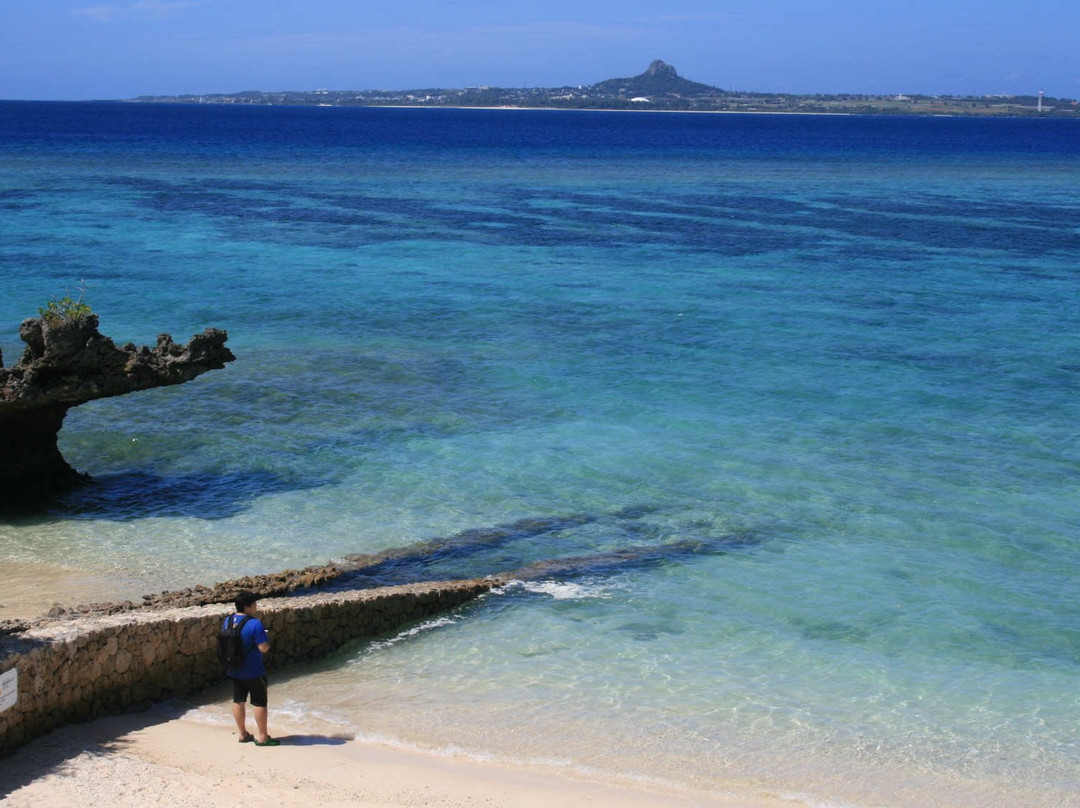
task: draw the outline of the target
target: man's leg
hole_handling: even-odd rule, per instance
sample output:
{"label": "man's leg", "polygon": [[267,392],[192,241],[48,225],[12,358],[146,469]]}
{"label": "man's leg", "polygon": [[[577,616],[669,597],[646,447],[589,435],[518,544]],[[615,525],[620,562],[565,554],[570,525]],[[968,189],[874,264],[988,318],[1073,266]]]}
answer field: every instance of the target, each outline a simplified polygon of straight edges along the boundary
{"label": "man's leg", "polygon": [[[233,716],[241,739],[247,736],[246,723],[246,707],[245,703],[240,703],[234,702],[232,706]],[[258,710],[256,707],[256,719],[258,722]]]}
{"label": "man's leg", "polygon": [[267,726],[268,720],[268,680],[264,676],[250,682],[251,702],[256,725],[256,743],[265,744],[269,738]]}
{"label": "man's leg", "polygon": [[253,712],[257,729],[256,738],[260,743],[265,742],[268,737],[268,732],[267,728],[268,722],[268,708],[264,706],[253,706]]}
{"label": "man's leg", "polygon": [[248,737],[248,733],[246,729],[246,703],[248,696],[248,687],[246,683],[241,680],[233,679],[233,696],[232,713],[239,733],[239,737],[241,741]]}

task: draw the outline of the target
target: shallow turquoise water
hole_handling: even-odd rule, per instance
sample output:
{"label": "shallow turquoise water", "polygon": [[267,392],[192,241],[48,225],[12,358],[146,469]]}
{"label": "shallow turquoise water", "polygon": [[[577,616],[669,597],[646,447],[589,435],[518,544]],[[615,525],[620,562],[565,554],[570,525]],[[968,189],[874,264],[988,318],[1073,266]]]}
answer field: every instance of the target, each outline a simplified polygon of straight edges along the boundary
{"label": "shallow turquoise water", "polygon": [[540,517],[578,516],[565,527],[431,560],[407,575],[479,575],[542,560],[638,548],[641,562],[615,569],[583,563],[576,575],[512,588],[421,630],[355,649],[281,680],[276,694],[293,715],[411,744],[667,779],[717,790],[732,782],[860,806],[1076,806],[1080,631],[1077,470],[1080,201],[1080,131],[1064,122],[368,110],[262,109],[0,104],[0,346],[9,365],[18,355],[16,325],[46,299],[84,283],[107,335],[147,343],[165,329],[181,340],[209,325],[228,328],[237,363],[186,386],[86,405],[70,413],[63,435],[64,454],[98,483],[45,515],[0,521],[0,560],[60,562],[109,574],[132,594],[293,566]]}

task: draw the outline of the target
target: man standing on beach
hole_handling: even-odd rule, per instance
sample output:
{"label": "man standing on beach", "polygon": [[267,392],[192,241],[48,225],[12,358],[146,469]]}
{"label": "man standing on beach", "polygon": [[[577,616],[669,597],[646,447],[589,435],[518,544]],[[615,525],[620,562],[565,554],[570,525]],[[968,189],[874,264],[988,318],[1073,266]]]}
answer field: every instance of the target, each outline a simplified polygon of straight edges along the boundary
{"label": "man standing on beach", "polygon": [[[269,649],[268,635],[261,621],[255,615],[258,596],[248,591],[241,591],[234,601],[236,613],[226,618],[225,627],[236,626],[243,620],[241,632],[245,654],[242,665],[226,672],[233,680],[233,715],[240,734],[240,743],[253,742],[258,746],[278,746],[280,741],[269,736],[267,729],[268,711],[268,690],[263,656]],[[256,735],[249,734],[246,728],[246,703],[250,695],[257,730]]]}

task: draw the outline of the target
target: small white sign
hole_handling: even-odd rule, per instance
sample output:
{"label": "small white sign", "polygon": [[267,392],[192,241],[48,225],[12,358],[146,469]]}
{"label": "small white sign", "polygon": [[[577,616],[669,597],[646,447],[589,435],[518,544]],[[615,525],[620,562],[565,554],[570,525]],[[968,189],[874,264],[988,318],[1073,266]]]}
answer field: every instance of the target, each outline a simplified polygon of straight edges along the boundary
{"label": "small white sign", "polygon": [[18,672],[16,667],[6,672],[0,674],[0,713],[12,707],[16,704],[18,696]]}

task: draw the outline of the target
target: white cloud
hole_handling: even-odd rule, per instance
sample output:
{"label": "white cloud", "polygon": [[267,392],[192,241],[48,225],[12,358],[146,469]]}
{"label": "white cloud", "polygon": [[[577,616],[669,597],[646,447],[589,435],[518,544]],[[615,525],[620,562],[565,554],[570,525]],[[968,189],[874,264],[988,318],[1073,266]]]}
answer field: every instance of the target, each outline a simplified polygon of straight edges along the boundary
{"label": "white cloud", "polygon": [[106,5],[78,8],[73,11],[76,16],[87,17],[103,23],[108,23],[118,19],[135,19],[139,20],[156,19],[178,13],[190,8],[205,5],[209,0],[135,0],[126,4]]}
{"label": "white cloud", "polygon": [[677,24],[686,23],[698,23],[724,21],[747,18],[746,14],[724,13],[707,13],[705,14],[666,14],[647,16],[634,17],[630,20],[635,23],[658,24],[673,23]]}
{"label": "white cloud", "polygon": [[168,14],[189,8],[206,4],[206,0],[139,0],[131,4],[132,11],[153,14]]}
{"label": "white cloud", "polygon": [[96,6],[94,7],[77,8],[72,12],[77,16],[89,17],[102,22],[110,22],[118,16],[122,14],[124,10],[116,6]]}

